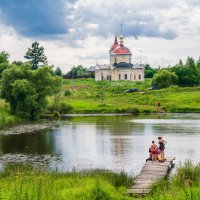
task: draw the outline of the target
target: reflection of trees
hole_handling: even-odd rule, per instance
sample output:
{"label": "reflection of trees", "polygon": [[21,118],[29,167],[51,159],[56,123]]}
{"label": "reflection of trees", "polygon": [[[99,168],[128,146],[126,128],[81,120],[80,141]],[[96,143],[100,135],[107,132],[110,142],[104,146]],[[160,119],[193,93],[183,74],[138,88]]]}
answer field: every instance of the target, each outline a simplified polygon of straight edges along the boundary
{"label": "reflection of trees", "polygon": [[54,135],[55,134],[42,131],[38,133],[27,134],[13,135],[2,136],[0,140],[0,150],[3,154],[6,153],[26,153],[35,154],[33,153],[42,154],[50,154],[54,153],[55,149],[55,146]]}

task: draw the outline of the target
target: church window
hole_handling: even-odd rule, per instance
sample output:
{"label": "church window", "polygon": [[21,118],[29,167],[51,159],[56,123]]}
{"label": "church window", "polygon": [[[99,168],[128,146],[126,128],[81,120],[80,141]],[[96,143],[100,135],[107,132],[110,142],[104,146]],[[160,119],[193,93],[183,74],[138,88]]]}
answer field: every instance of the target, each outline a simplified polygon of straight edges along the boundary
{"label": "church window", "polygon": [[119,80],[121,80],[121,74],[119,74]]}
{"label": "church window", "polygon": [[127,74],[124,74],[124,80],[127,80]]}

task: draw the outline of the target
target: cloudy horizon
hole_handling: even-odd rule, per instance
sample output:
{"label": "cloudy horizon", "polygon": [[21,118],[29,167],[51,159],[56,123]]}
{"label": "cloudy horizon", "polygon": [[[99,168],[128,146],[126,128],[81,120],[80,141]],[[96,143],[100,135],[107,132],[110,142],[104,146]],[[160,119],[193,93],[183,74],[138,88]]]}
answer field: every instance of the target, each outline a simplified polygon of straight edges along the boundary
{"label": "cloudy horizon", "polygon": [[57,0],[56,2],[52,0],[43,0],[39,1],[29,0],[23,0],[13,1],[1,0],[0,7],[0,51],[7,51],[10,55],[10,60],[24,60],[25,53],[34,41],[38,41],[42,47],[43,46],[50,65],[59,66],[63,72],[69,71],[71,67],[81,64],[86,68],[97,63],[105,64],[109,64],[109,48],[113,44],[115,32],[119,37],[120,31],[120,24],[123,24],[123,34],[125,38],[125,44],[131,51],[133,55],[132,63],[148,63],[153,67],[165,67],[176,64],[180,59],[185,60],[187,56],[191,56],[198,60],[200,49],[200,20],[200,1],[196,0],[179,0],[175,1],[169,0],[165,1],[159,0],[140,0],[142,1],[128,0],[122,2],[115,0],[106,1],[88,0]]}

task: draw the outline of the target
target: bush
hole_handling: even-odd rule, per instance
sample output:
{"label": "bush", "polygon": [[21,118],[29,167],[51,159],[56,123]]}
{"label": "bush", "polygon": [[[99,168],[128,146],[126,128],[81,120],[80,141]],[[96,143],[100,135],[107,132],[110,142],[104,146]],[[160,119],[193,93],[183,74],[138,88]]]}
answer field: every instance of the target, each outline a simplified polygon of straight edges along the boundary
{"label": "bush", "polygon": [[168,70],[161,70],[156,74],[155,74],[152,80],[152,84],[150,85],[155,86],[159,88],[166,88],[171,86],[172,85],[176,85],[178,82],[178,77],[175,73],[167,71]]}
{"label": "bush", "polygon": [[64,96],[70,96],[71,95],[71,91],[69,90],[65,90],[64,92]]}
{"label": "bush", "polygon": [[61,102],[58,107],[58,109],[59,113],[64,114],[70,113],[73,109],[73,107],[72,106],[65,103],[66,102]]}

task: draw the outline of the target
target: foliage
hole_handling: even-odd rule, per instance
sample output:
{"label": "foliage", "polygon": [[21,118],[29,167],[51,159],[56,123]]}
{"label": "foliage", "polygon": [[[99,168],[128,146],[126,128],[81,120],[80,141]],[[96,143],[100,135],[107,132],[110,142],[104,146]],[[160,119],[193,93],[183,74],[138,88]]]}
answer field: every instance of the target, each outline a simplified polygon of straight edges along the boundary
{"label": "foliage", "polygon": [[80,78],[84,77],[86,72],[86,68],[85,68],[81,65],[76,66],[78,67],[74,67],[65,75],[63,76],[66,78],[70,78],[68,79],[72,78],[70,79],[76,78]]}
{"label": "foliage", "polygon": [[180,60],[179,64],[176,65],[169,70],[176,73],[175,74],[178,76],[178,85],[183,86],[191,86],[198,85],[200,82],[200,68],[198,67],[199,65],[197,60],[197,65],[195,62],[193,58],[192,57],[188,57],[186,61],[185,66]]}
{"label": "foliage", "polygon": [[3,51],[1,51],[0,54],[0,63],[9,63],[8,58],[9,58],[9,54],[7,52]]}
{"label": "foliage", "polygon": [[24,63],[21,61],[15,61],[15,60],[11,63],[18,66],[22,66]]}
{"label": "foliage", "polygon": [[168,70],[161,70],[156,74],[155,74],[152,80],[152,86],[155,86],[159,88],[166,88],[172,85],[176,85],[178,81],[178,77],[179,76],[175,75],[175,73],[167,71]]}
{"label": "foliage", "polygon": [[58,66],[54,72],[54,74],[58,76],[62,76],[62,72],[60,68]]}
{"label": "foliage", "polygon": [[158,69],[154,69],[148,64],[146,64],[145,67],[145,78],[152,78],[156,72],[157,70]]}
{"label": "foliage", "polygon": [[40,63],[43,65],[46,65],[47,63],[47,58],[44,53],[44,49],[43,47],[39,47],[39,43],[37,41],[33,43],[32,44],[32,48],[28,48],[28,50],[25,55],[24,57],[29,60],[31,61],[32,65],[32,69],[34,69],[34,70],[38,68]]}
{"label": "foliage", "polygon": [[64,92],[64,96],[70,96],[72,94],[70,90],[65,90]]}
{"label": "foliage", "polygon": [[53,75],[53,71],[48,67],[44,67],[33,71],[29,69],[29,67],[25,65],[24,67],[18,67],[14,66],[4,71],[2,75],[2,89],[1,93],[2,97],[6,99],[6,100],[10,105],[11,112],[18,115],[32,120],[36,118],[43,112],[46,107],[47,103],[46,101],[46,97],[55,93],[58,92],[59,88],[61,84],[61,79],[58,77]]}

